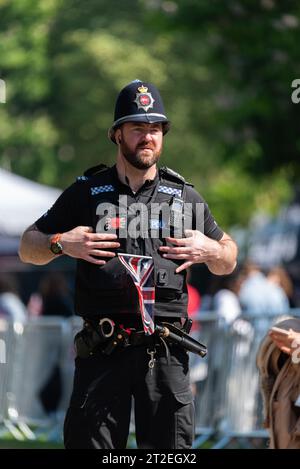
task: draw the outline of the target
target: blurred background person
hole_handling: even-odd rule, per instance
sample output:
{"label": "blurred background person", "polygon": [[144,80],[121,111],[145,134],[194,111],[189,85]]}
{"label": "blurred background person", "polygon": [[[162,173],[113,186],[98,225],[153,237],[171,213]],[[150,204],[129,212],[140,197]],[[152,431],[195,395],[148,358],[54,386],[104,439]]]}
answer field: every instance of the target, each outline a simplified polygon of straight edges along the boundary
{"label": "blurred background person", "polygon": [[189,317],[191,317],[199,312],[201,305],[201,297],[199,292],[197,288],[192,285],[188,283],[187,285],[188,293],[188,313]]}
{"label": "blurred background person", "polygon": [[58,316],[69,317],[73,315],[73,306],[72,299],[66,278],[62,273],[56,272],[50,272],[41,279],[38,290],[31,295],[28,304],[28,310],[31,316],[37,316],[41,315],[46,316]]}
{"label": "blurred background person", "polygon": [[25,322],[27,318],[27,310],[25,306],[21,300],[19,296],[17,282],[16,278],[12,275],[1,273],[0,276],[0,316],[4,317],[11,320],[15,322]]}
{"label": "blurred background person", "polygon": [[[28,304],[28,309],[31,316],[60,316],[66,318],[73,315],[73,305],[67,281],[65,275],[57,271],[53,271],[45,275],[41,280],[39,284],[38,291],[33,293],[30,298]],[[58,411],[63,394],[63,380],[61,366],[61,356],[62,350],[58,347],[56,351],[52,350],[52,362],[49,366],[49,374],[38,393],[40,400],[45,412],[50,415],[55,415],[55,412]]]}
{"label": "blurred background person", "polygon": [[243,275],[239,270],[235,270],[232,274],[218,277],[214,276],[212,277],[206,293],[202,298],[201,311],[208,311],[216,313],[228,323],[232,322],[240,315],[242,310],[239,298],[239,293],[243,279]]}
{"label": "blurred background person", "polygon": [[240,288],[239,297],[243,311],[250,314],[257,315],[265,315],[263,314],[276,315],[288,313],[290,307],[288,298],[281,286],[270,281],[267,278],[257,265],[249,262],[244,265],[243,272],[244,279]]}
{"label": "blurred background person", "polygon": [[197,316],[200,310],[201,304],[201,296],[199,291],[196,287],[191,284],[192,278],[192,271],[190,267],[187,271],[187,275],[186,279],[187,279],[188,301],[188,306],[187,308],[188,312],[188,316],[193,322],[191,330],[193,332],[197,330],[199,330],[199,323],[197,319]]}
{"label": "blurred background person", "polygon": [[286,270],[282,267],[281,266],[277,266],[277,267],[272,268],[268,273],[267,277],[269,281],[274,283],[279,286],[283,289],[288,299],[290,308],[296,307],[294,299],[294,286],[292,281],[289,275]]}
{"label": "blurred background person", "polygon": [[270,329],[261,342],[257,355],[257,365],[260,376],[260,386],[263,399],[264,417],[264,425],[269,431],[271,449],[300,449],[300,398],[299,393],[300,371],[300,318],[288,317],[278,322]]}
{"label": "blurred background person", "polygon": [[217,291],[213,297],[213,309],[218,315],[220,317],[224,319],[226,323],[231,324],[241,313],[241,307],[238,295],[241,287],[242,278],[239,272],[236,271],[231,274],[220,278],[219,286]]}

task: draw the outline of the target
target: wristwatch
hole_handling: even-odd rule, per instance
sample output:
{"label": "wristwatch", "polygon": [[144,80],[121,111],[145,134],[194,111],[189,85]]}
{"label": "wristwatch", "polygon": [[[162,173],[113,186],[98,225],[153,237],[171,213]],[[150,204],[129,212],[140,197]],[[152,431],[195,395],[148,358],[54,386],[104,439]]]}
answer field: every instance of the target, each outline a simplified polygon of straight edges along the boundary
{"label": "wristwatch", "polygon": [[63,252],[63,248],[61,243],[60,242],[60,241],[62,234],[60,233],[58,233],[50,237],[50,249],[53,254],[57,255],[61,255]]}

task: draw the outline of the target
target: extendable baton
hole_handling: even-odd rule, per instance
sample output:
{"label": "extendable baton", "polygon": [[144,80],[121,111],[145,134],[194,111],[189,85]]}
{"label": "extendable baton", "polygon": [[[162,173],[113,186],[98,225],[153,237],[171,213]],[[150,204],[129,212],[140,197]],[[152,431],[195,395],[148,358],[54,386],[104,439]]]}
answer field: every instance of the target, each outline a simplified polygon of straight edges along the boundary
{"label": "extendable baton", "polygon": [[165,325],[155,325],[155,329],[158,333],[158,334],[164,338],[168,338],[172,341],[180,345],[186,349],[202,357],[205,357],[207,353],[207,347],[191,337],[187,334],[181,330],[176,327],[170,324]]}

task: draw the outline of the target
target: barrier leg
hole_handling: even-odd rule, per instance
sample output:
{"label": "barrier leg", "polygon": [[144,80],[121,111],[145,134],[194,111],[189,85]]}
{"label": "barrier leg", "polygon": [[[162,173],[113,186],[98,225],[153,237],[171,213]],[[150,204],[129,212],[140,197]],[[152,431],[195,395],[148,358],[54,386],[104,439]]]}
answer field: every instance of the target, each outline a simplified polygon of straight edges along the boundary
{"label": "barrier leg", "polygon": [[8,430],[16,440],[21,441],[25,441],[25,437],[24,436],[18,428],[9,420],[5,420],[4,423],[4,424]]}
{"label": "barrier leg", "polygon": [[18,425],[18,427],[20,430],[24,435],[26,439],[33,441],[37,439],[35,434],[33,432],[25,422],[19,422]]}
{"label": "barrier leg", "polygon": [[202,445],[212,437],[214,432],[212,431],[211,433],[200,435],[195,439],[193,444],[192,447],[194,449],[200,448]]}
{"label": "barrier leg", "polygon": [[211,447],[211,449],[223,449],[231,442],[232,438],[232,436],[228,435],[226,437],[226,435],[222,437],[216,444]]}

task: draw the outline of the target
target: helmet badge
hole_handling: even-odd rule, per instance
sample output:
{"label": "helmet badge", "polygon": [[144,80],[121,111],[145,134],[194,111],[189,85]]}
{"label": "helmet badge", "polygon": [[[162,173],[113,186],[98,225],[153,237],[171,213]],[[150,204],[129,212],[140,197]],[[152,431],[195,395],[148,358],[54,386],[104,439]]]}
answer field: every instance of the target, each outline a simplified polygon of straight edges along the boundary
{"label": "helmet badge", "polygon": [[138,92],[136,93],[136,97],[134,101],[137,105],[138,109],[142,109],[147,112],[149,108],[153,108],[153,104],[155,100],[153,98],[150,92],[148,92],[148,88],[142,85],[143,86],[138,87]]}

